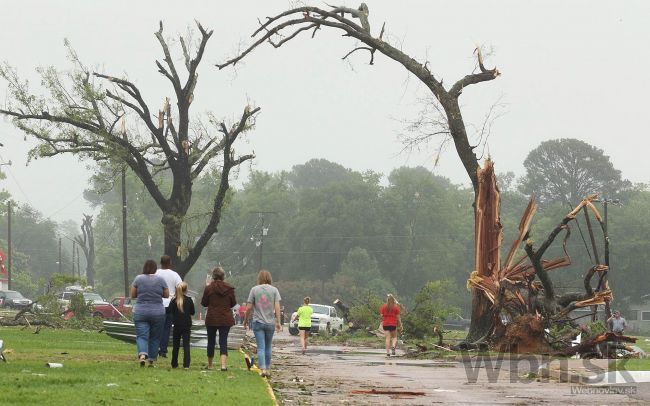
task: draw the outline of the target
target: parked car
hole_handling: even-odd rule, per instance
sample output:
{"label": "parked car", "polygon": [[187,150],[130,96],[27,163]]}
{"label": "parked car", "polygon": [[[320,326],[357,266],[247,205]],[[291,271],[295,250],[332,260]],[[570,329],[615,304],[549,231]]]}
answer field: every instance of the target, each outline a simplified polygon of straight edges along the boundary
{"label": "parked car", "polygon": [[446,320],[443,324],[443,329],[454,330],[458,330],[465,331],[469,330],[470,320],[466,319],[461,316],[454,316],[456,317],[451,317]]}
{"label": "parked car", "polygon": [[129,297],[116,297],[111,300],[111,304],[118,312],[127,317],[131,316],[133,305],[136,300]]}
{"label": "parked car", "polygon": [[[311,333],[319,333],[326,332],[334,335],[341,331],[342,331],[344,322],[342,318],[338,316],[337,309],[332,306],[317,304],[310,304],[310,305],[314,311],[311,317]],[[291,319],[292,320],[289,324],[289,333],[293,335],[298,335],[299,330],[298,325],[297,313],[293,312]]]}
{"label": "parked car", "polygon": [[88,291],[83,291],[75,290],[73,291],[65,291],[61,293],[58,301],[62,306],[62,307],[66,308],[69,306],[71,297],[76,294],[82,294],[84,298],[84,301],[89,302],[93,304],[109,304],[102,296],[97,293]]}
{"label": "parked car", "polygon": [[18,309],[24,308],[32,304],[32,300],[25,298],[20,292],[11,290],[6,290],[4,291],[0,291],[0,306],[7,308]]}
{"label": "parked car", "polygon": [[[121,318],[120,313],[124,314],[113,306],[112,304],[107,302],[102,296],[97,293],[84,290],[74,290],[70,291],[66,291],[62,292],[59,298],[59,302],[64,310],[67,310],[70,304],[70,300],[73,295],[79,294],[83,295],[84,301],[92,306],[92,315],[95,317],[99,317],[107,319],[118,320]],[[71,317],[71,315],[66,311],[67,317]]]}

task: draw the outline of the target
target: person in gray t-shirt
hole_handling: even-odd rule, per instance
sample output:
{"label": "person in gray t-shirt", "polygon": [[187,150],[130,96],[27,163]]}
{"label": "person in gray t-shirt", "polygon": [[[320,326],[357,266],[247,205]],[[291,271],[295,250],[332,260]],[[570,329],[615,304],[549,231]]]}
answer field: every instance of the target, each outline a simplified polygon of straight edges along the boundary
{"label": "person in gray t-shirt", "polygon": [[615,311],[611,317],[607,320],[608,324],[611,325],[611,331],[618,334],[623,334],[626,327],[627,327],[626,320],[622,317],[621,316],[620,311]]}
{"label": "person in gray t-shirt", "polygon": [[147,359],[150,366],[154,366],[158,353],[158,347],[160,339],[160,335],[165,321],[165,308],[163,305],[163,298],[169,298],[169,291],[163,278],[155,275],[157,265],[155,261],[151,260],[147,260],[143,267],[143,274],[139,275],[135,278],[131,287],[130,296],[136,300],[133,312],[133,317],[136,334],[136,344],[138,355],[138,360],[141,366],[145,365]]}
{"label": "person in gray t-shirt", "polygon": [[251,289],[248,297],[246,314],[243,326],[247,327],[252,318],[251,327],[256,338],[259,368],[260,368],[262,377],[266,377],[270,376],[268,372],[271,366],[272,340],[275,331],[282,331],[280,302],[281,298],[279,290],[272,285],[272,278],[270,272],[266,270],[261,270],[258,275],[258,284]]}

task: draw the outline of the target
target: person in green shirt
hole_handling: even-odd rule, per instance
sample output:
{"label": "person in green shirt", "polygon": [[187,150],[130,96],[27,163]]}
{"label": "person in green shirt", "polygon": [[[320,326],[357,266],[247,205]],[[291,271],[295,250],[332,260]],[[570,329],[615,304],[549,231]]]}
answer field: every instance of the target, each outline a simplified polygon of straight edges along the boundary
{"label": "person in green shirt", "polygon": [[310,297],[305,297],[303,306],[299,307],[294,317],[298,318],[298,324],[300,339],[302,350],[302,354],[305,354],[307,348],[308,342],[309,333],[311,329],[311,317],[313,310],[309,305],[310,301]]}

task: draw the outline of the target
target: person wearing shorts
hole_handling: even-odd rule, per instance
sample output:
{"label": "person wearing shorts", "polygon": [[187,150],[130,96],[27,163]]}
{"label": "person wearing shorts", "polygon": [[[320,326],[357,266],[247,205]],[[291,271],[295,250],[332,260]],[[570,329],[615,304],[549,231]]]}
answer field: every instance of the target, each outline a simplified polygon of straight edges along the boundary
{"label": "person wearing shorts", "polygon": [[387,296],[387,301],[380,308],[380,313],[383,319],[382,324],[384,330],[386,351],[388,357],[396,355],[397,333],[397,326],[403,331],[403,327],[400,316],[401,310],[399,304],[397,304],[393,295],[389,294]]}
{"label": "person wearing shorts", "polygon": [[313,309],[309,305],[310,301],[310,297],[305,297],[303,301],[305,303],[297,311],[295,315],[298,319],[298,326],[302,351],[303,356],[306,352],[308,343],[308,339],[311,328],[311,317],[313,313]]}

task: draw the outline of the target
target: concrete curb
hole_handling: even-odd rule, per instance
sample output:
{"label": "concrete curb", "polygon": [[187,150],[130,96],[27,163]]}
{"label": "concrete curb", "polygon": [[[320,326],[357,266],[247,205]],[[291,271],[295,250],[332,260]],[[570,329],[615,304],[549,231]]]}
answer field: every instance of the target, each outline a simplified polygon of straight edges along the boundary
{"label": "concrete curb", "polygon": [[[538,370],[538,375],[542,378],[551,378],[563,383],[568,383],[585,385],[594,384],[593,378],[600,374],[609,372],[607,365],[608,360],[604,360],[605,364],[601,365],[592,364],[590,369],[587,369],[578,363],[572,367],[571,364],[567,365],[562,362],[558,364],[554,364],[553,361],[543,364]],[[578,360],[567,360],[570,363]]]}
{"label": "concrete curb", "polygon": [[562,383],[584,384],[588,383],[589,378],[575,371],[550,368],[547,364],[539,368],[538,373],[539,377],[543,378],[547,378],[554,379]]}
{"label": "concrete curb", "polygon": [[[268,379],[262,378],[261,378],[266,386],[267,392],[269,395],[272,401],[274,406],[279,406],[279,403],[276,397],[272,387]],[[246,354],[240,347],[239,352],[245,356],[246,356]],[[251,368],[251,372],[256,373],[258,373],[256,371]]]}
{"label": "concrete curb", "polygon": [[264,381],[267,388],[267,391],[273,402],[274,406],[279,406],[279,403],[277,399],[270,383],[268,379],[262,378]]}

